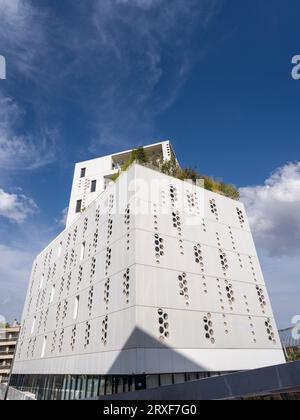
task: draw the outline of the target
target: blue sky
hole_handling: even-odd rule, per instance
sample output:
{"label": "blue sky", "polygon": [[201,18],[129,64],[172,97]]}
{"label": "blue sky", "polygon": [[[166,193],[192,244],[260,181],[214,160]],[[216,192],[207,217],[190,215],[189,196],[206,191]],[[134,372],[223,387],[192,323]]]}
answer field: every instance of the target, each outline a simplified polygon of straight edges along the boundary
{"label": "blue sky", "polygon": [[300,223],[297,219],[300,209],[300,143],[298,139],[300,82],[291,78],[291,58],[300,52],[298,27],[300,6],[297,0],[183,0],[92,0],[88,2],[65,0],[0,0],[0,54],[5,56],[7,63],[7,79],[0,82],[0,313],[9,319],[20,316],[32,261],[35,254],[61,230],[62,211],[68,205],[74,162],[164,139],[171,139],[179,158],[184,165],[196,166],[200,172],[218,177],[237,185],[247,206],[279,326],[289,325],[293,315],[299,313],[299,285]]}

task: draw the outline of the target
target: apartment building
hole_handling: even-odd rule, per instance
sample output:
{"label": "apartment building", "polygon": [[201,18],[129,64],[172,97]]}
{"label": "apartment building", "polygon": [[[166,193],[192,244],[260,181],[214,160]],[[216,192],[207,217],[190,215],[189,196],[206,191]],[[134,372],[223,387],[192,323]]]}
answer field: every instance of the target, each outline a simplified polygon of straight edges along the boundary
{"label": "apartment building", "polygon": [[10,374],[11,369],[18,337],[20,330],[20,326],[15,322],[12,326],[8,326],[3,328],[0,327],[0,383],[7,382]]}
{"label": "apartment building", "polygon": [[160,171],[161,163],[176,157],[169,142],[163,142],[144,148],[153,158],[150,165],[133,164],[115,180],[111,179],[130,152],[127,152],[76,164],[66,229],[39,254],[34,262],[22,319],[22,327],[14,365],[11,385],[18,389],[35,393],[39,399],[77,399],[149,388],[232,372],[249,370],[284,363],[285,359],[271,305],[244,206],[240,202],[206,190],[201,186],[166,175]]}

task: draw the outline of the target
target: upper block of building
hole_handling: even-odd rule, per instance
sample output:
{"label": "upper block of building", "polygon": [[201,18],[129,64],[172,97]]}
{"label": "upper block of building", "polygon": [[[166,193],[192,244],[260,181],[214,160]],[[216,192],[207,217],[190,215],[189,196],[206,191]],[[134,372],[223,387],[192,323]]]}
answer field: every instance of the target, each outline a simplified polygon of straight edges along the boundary
{"label": "upper block of building", "polygon": [[[121,167],[130,156],[132,149],[126,151],[90,160],[77,163],[75,168],[66,226],[67,228],[79,217],[83,209],[89,206],[96,197],[103,192],[112,181],[112,177],[119,171]],[[176,157],[171,145],[170,141],[164,141],[143,147],[149,161],[157,166],[168,160]]]}

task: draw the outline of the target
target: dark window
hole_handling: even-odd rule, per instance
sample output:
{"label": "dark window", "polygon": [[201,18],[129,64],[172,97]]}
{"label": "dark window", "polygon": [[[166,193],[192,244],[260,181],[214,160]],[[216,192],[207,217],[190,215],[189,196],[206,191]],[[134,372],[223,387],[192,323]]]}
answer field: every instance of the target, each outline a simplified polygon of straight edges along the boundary
{"label": "dark window", "polygon": [[82,200],[77,200],[76,207],[76,213],[80,213],[81,211],[82,204]]}
{"label": "dark window", "polygon": [[80,177],[83,178],[85,177],[86,173],[86,168],[81,168],[81,172]]}
{"label": "dark window", "polygon": [[91,183],[91,192],[95,192],[96,191],[96,187],[97,181],[95,180],[94,179]]}

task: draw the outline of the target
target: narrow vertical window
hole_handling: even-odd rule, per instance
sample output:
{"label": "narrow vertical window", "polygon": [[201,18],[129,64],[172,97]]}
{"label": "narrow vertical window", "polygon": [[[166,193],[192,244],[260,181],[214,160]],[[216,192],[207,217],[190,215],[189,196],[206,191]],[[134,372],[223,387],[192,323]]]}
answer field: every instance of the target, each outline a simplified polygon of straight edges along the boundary
{"label": "narrow vertical window", "polygon": [[55,285],[53,285],[51,290],[50,303],[52,303],[54,299],[55,293]]}
{"label": "narrow vertical window", "polygon": [[33,334],[35,329],[36,317],[36,315],[33,319],[31,330],[31,334]]}
{"label": "narrow vertical window", "polygon": [[62,252],[62,247],[63,243],[61,241],[58,248],[58,257],[60,257]]}
{"label": "narrow vertical window", "polygon": [[47,337],[44,337],[42,349],[41,358],[44,358],[45,356],[47,341]]}
{"label": "narrow vertical window", "polygon": [[86,176],[86,168],[81,168],[80,177],[83,178]]}
{"label": "narrow vertical window", "polygon": [[84,241],[81,245],[81,249],[80,258],[81,262],[84,258],[85,254],[85,247],[86,243]]}
{"label": "narrow vertical window", "polygon": [[91,192],[95,192],[96,190],[97,181],[95,180],[94,179],[91,183]]}
{"label": "narrow vertical window", "polygon": [[80,213],[81,211],[82,204],[82,200],[77,200],[76,205],[76,213]]}
{"label": "narrow vertical window", "polygon": [[40,282],[40,289],[42,289],[44,281],[44,274],[42,274]]}
{"label": "narrow vertical window", "polygon": [[79,296],[80,295],[76,296],[75,300],[74,307],[73,319],[76,320],[78,315],[79,305]]}

